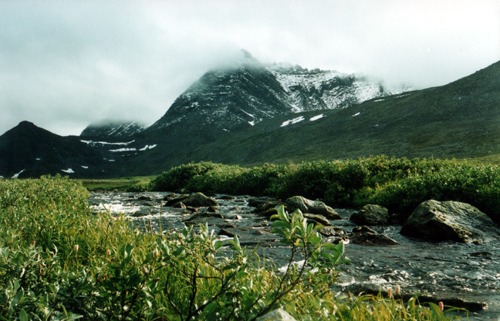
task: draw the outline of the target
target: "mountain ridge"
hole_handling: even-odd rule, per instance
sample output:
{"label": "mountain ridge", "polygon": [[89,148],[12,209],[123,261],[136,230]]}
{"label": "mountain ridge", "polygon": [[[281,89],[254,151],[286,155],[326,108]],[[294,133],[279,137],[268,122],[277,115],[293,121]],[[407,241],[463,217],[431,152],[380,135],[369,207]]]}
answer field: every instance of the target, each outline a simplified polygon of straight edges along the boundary
{"label": "mountain ridge", "polygon": [[[44,174],[66,173],[73,177],[105,177],[155,174],[178,164],[194,161],[214,161],[226,163],[250,164],[359,157],[383,154],[391,156],[422,157],[455,157],[464,158],[500,154],[500,61],[473,74],[443,86],[404,92],[393,95],[379,83],[364,82],[354,76],[333,71],[309,70],[296,66],[266,67],[248,54],[242,62],[209,71],[183,93],[157,122],[147,128],[135,127],[129,122],[90,126],[83,131],[81,136],[58,136],[24,121],[0,137],[0,176],[34,177]],[[338,95],[345,100],[334,108],[324,108],[326,98]],[[361,91],[370,95],[361,96],[355,91],[364,86],[368,89]],[[287,81],[278,78],[288,73]],[[118,129],[133,128],[129,133]]]}

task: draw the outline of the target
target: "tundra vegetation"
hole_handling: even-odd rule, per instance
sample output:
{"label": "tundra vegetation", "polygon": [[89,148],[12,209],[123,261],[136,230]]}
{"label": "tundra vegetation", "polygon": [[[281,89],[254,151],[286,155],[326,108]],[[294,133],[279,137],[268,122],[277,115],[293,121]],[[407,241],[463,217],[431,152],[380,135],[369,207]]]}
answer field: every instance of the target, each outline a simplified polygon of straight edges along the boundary
{"label": "tundra vegetation", "polygon": [[171,191],[182,189],[194,191],[274,196],[283,199],[295,195],[300,195],[312,199],[320,199],[333,206],[359,208],[366,204],[377,204],[386,207],[399,221],[404,221],[421,202],[431,199],[443,201],[450,200],[470,203],[491,217],[496,223],[500,224],[500,167],[495,164],[481,163],[459,160],[391,158],[384,156],[348,160],[304,162],[297,164],[268,164],[252,167],[245,167],[204,162],[181,165],[166,171],[152,181],[152,189]]}
{"label": "tundra vegetation", "polygon": [[[107,213],[92,214],[87,203],[88,193],[81,183],[57,176],[26,180],[0,180],[0,320],[7,320],[215,320],[252,320],[272,309],[282,307],[299,320],[450,320],[449,310],[433,304],[422,306],[415,298],[405,302],[398,299],[379,296],[336,294],[329,287],[336,279],[336,266],[345,262],[343,243],[336,245],[326,243],[300,212],[288,213],[281,207],[273,222],[273,229],[290,247],[290,263],[283,273],[270,260],[258,257],[241,246],[238,239],[220,240],[206,227],[176,231],[144,232],[132,228],[125,217],[114,217]],[[291,166],[266,165],[261,168],[246,169],[205,163],[180,167],[161,176],[155,184],[166,183],[169,174],[182,186],[208,188],[211,181],[219,189],[240,174],[252,183],[250,190],[241,185],[234,192],[254,191],[282,193],[285,183],[294,192],[301,180],[309,192],[321,192],[305,180],[316,167],[325,171],[319,181],[338,172],[327,169],[338,165],[325,163]],[[344,195],[340,202],[357,201],[358,193],[339,192],[344,185],[333,185],[325,196]],[[364,176],[368,163],[352,162],[341,165],[350,173],[359,173],[364,182],[369,179]],[[408,177],[407,171],[394,168],[393,172],[399,172],[402,180]],[[373,186],[373,197],[383,195],[378,186]],[[299,257],[306,261],[303,265],[291,264]],[[381,166],[389,166],[390,162],[380,158]],[[385,176],[382,167],[377,176],[382,180]],[[363,188],[361,183],[350,189],[356,191]],[[293,179],[292,171],[300,175]],[[279,184],[279,177],[286,178]]]}

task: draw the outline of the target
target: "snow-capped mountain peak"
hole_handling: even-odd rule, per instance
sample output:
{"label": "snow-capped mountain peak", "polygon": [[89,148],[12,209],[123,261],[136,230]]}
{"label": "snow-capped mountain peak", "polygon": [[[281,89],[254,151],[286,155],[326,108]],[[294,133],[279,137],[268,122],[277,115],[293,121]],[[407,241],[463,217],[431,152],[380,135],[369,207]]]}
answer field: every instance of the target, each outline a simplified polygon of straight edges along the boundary
{"label": "snow-capped mountain peak", "polygon": [[225,65],[211,70],[205,74],[182,94],[176,100],[163,117],[147,130],[156,130],[178,124],[197,126],[206,126],[226,131],[242,126],[253,126],[263,120],[282,115],[307,111],[343,108],[374,98],[386,96],[388,92],[381,83],[370,81],[365,78],[352,74],[347,74],[336,71],[315,69],[311,70],[295,65],[281,63],[264,66],[248,52],[243,49],[236,59],[228,61]]}

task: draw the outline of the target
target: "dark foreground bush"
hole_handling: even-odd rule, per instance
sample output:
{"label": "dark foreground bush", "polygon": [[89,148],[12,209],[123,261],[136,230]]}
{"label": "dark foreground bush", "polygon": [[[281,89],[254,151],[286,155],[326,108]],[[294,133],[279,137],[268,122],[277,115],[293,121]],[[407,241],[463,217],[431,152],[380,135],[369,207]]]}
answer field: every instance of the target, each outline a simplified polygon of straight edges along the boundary
{"label": "dark foreground bush", "polygon": [[500,224],[500,170],[498,165],[473,164],[461,161],[426,159],[393,158],[381,156],[356,160],[307,162],[299,164],[278,165],[270,164],[251,168],[210,163],[189,164],[176,167],[161,174],[153,183],[155,190],[170,190],[187,189],[193,191],[213,192],[239,194],[266,195],[282,198],[299,195],[314,199],[321,199],[333,206],[346,207],[360,207],[368,203],[375,203],[389,208],[391,212],[399,215],[401,219],[405,219],[418,204],[428,199],[461,201],[470,203],[489,215],[494,221]]}
{"label": "dark foreground bush", "polygon": [[[106,213],[92,214],[87,205],[87,191],[80,185],[67,179],[46,177],[39,180],[0,180],[0,320],[252,320],[270,310],[280,306],[300,320],[449,320],[435,304],[424,308],[414,299],[406,303],[380,297],[360,296],[337,299],[328,286],[336,279],[335,266],[343,261],[343,244],[335,245],[324,243],[312,225],[308,225],[300,212],[289,214],[281,208],[272,229],[290,246],[290,263],[281,274],[270,260],[252,260],[236,239],[220,240],[207,227],[155,233],[144,233],[132,229],[124,217],[113,217]],[[292,264],[299,257],[305,261],[303,265]]]}

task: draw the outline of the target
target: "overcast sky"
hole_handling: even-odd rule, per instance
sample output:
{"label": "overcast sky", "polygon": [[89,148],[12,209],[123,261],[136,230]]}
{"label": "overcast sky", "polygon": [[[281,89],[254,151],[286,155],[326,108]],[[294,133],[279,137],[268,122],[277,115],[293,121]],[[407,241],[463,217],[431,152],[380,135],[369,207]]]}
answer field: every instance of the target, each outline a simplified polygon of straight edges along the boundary
{"label": "overcast sky", "polygon": [[470,74],[500,60],[500,0],[285,0],[240,0],[96,1],[34,1],[0,0],[0,135],[25,119],[60,135],[78,135],[89,123],[108,118],[133,119],[149,124],[160,118],[177,97],[206,71],[229,58],[239,49],[244,48],[261,62],[288,62],[310,68],[332,69],[347,72],[360,72],[394,85],[404,83],[420,88],[445,84]]}

